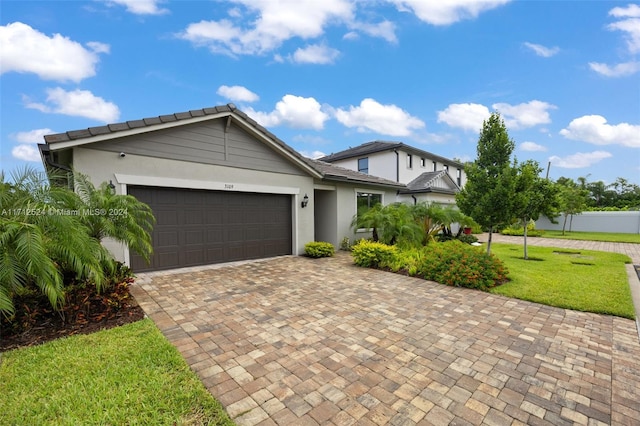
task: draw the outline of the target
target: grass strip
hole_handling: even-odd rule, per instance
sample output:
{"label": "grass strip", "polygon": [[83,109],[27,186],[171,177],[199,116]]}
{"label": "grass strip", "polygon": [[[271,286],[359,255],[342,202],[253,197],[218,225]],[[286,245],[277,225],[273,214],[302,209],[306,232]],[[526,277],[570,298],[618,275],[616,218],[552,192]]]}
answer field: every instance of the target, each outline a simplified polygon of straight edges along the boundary
{"label": "grass strip", "polygon": [[635,311],[631,296],[625,264],[631,262],[630,258],[624,254],[584,250],[566,250],[549,247],[528,246],[529,260],[523,260],[523,247],[519,245],[494,243],[491,250],[508,268],[511,281],[489,290],[493,293],[552,306],[587,312],[613,315],[635,320]]}
{"label": "grass strip", "polygon": [[0,354],[0,386],[2,390],[0,401],[0,418],[2,424],[20,425],[24,424],[53,425],[105,424],[192,425],[233,425],[219,402],[214,399],[187,365],[177,350],[164,337],[149,318],[135,323],[91,334],[59,339],[39,346],[19,349]]}
{"label": "grass strip", "polygon": [[640,244],[640,234],[622,233],[613,233],[591,232],[566,231],[564,236],[562,235],[562,231],[549,230],[545,230],[541,237],[546,238],[594,241],[604,242],[635,243]]}

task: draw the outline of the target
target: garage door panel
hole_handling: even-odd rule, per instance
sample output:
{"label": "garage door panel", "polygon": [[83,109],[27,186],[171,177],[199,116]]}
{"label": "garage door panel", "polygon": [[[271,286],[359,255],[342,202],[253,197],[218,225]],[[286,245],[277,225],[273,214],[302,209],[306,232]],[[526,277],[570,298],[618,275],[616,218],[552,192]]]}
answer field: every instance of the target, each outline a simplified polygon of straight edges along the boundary
{"label": "garage door panel", "polygon": [[152,237],[154,253],[151,265],[147,265],[139,256],[131,253],[131,265],[134,271],[156,270],[273,256],[291,254],[292,239],[291,196],[279,194],[263,194],[166,188],[141,187],[131,186],[128,192],[152,207],[157,222]]}

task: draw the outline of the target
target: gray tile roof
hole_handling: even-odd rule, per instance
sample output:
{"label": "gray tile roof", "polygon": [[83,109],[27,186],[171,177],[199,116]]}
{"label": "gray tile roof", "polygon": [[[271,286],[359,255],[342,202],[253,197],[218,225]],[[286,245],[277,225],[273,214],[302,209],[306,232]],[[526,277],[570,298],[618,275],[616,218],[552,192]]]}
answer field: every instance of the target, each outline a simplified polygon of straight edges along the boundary
{"label": "gray tile roof", "polygon": [[[234,112],[246,120],[257,124],[244,113],[236,109],[235,105],[231,104],[184,112],[123,122],[110,124],[84,129],[69,131],[62,133],[47,135],[44,138],[47,143],[63,142],[77,140],[110,133],[114,134],[123,131],[137,129],[156,125],[210,115],[220,114],[226,112]],[[268,131],[260,126],[263,133],[271,135]],[[270,137],[275,138],[275,136]]]}
{"label": "gray tile roof", "polygon": [[343,181],[364,183],[388,186],[402,189],[407,187],[404,184],[352,170],[337,166],[331,164],[323,161],[310,159],[307,158],[306,161],[311,164],[314,168],[322,173],[325,179],[337,181]]}
{"label": "gray tile roof", "polygon": [[94,136],[112,134],[115,139],[119,132],[153,126],[210,115],[217,115],[226,112],[240,117],[258,132],[263,134],[288,152],[298,160],[310,167],[327,180],[336,181],[358,182],[400,188],[406,188],[404,184],[350,170],[324,162],[310,159],[303,156],[243,112],[239,110],[232,104],[226,105],[152,117],[84,129],[69,131],[62,133],[46,135],[44,138],[47,145],[90,138]]}
{"label": "gray tile roof", "polygon": [[[412,181],[407,184],[405,190],[400,190],[400,193],[421,193],[430,192],[452,194],[459,192],[459,187],[445,170],[430,172],[425,172]],[[435,186],[436,182],[440,179],[443,179],[448,184],[447,187]]]}
{"label": "gray tile roof", "polygon": [[332,162],[345,159],[364,156],[378,152],[389,151],[396,149],[400,149],[413,154],[437,160],[443,163],[463,167],[462,163],[407,145],[401,142],[385,141],[376,140],[369,142],[320,158],[320,160],[327,162]]}

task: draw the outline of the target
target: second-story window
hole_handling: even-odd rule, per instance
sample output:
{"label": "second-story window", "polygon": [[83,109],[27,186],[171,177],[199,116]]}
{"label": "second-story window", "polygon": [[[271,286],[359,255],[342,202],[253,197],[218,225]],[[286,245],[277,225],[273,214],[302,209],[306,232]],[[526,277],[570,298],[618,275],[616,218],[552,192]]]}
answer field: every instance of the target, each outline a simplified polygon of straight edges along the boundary
{"label": "second-story window", "polygon": [[435,161],[433,161],[433,170],[434,172],[437,171],[437,162]]}
{"label": "second-story window", "polygon": [[444,165],[444,169],[448,174],[449,170],[449,166],[448,165]]}
{"label": "second-story window", "polygon": [[412,156],[411,154],[407,154],[407,168],[411,169],[412,167]]}
{"label": "second-story window", "polygon": [[424,157],[421,157],[420,160],[420,167],[423,168],[426,166],[426,161]]}
{"label": "second-story window", "polygon": [[460,188],[461,187],[462,177],[462,171],[459,167],[456,172],[456,176],[457,184]]}
{"label": "second-story window", "polygon": [[368,157],[364,157],[366,158],[362,158],[358,159],[358,171],[363,173],[367,173],[367,175],[369,171],[368,162]]}

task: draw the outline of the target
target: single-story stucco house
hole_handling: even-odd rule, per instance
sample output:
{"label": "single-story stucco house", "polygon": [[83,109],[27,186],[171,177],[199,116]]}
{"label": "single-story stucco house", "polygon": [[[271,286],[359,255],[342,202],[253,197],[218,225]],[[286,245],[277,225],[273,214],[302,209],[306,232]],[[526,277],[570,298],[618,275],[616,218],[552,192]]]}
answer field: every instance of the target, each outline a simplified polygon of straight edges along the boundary
{"label": "single-story stucco house", "polygon": [[90,177],[93,183],[112,182],[117,194],[129,194],[150,205],[157,221],[152,237],[154,252],[150,265],[123,245],[105,243],[117,259],[126,263],[136,272],[167,269],[290,254],[304,254],[304,244],[313,241],[327,241],[337,246],[344,237],[352,239],[359,237],[350,226],[358,202],[374,195],[385,204],[395,202],[399,191],[408,189],[405,184],[336,166],[325,162],[305,158],[233,105],[219,106],[44,136],[46,142],[39,147],[46,170],[71,168]]}

